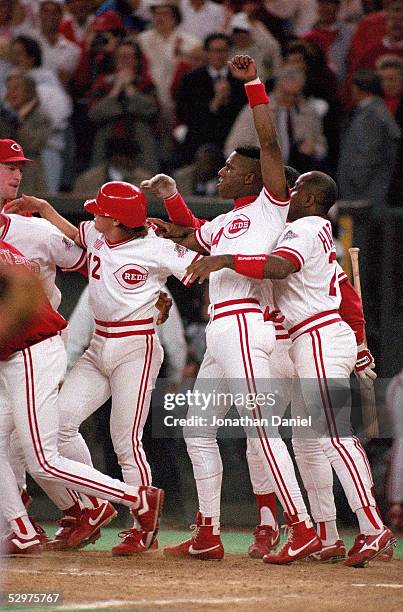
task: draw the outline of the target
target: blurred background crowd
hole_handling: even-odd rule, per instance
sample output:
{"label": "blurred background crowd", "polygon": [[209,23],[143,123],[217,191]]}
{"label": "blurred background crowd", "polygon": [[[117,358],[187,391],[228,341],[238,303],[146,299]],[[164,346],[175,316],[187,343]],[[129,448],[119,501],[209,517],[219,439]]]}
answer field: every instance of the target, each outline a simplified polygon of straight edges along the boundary
{"label": "blurred background crowd", "polygon": [[0,0],[0,137],[14,137],[38,163],[25,174],[22,189],[27,192],[68,192],[91,196],[104,180],[125,178],[136,183],[158,170],[175,174],[182,194],[216,195],[215,174],[235,144],[255,144],[256,138],[241,83],[228,72],[227,61],[235,53],[248,53],[258,61],[259,75],[269,89],[285,161],[301,170],[321,169],[338,178],[341,199],[369,199],[378,210],[386,204],[399,206],[399,139],[402,120],[403,1],[391,0],[225,0],[221,3],[205,0]]}
{"label": "blurred background crowd", "polygon": [[[37,163],[25,170],[20,192],[38,194],[67,192],[80,198],[93,197],[104,181],[125,180],[136,184],[160,170],[174,176],[182,195],[217,197],[216,174],[235,145],[258,145],[242,83],[231,76],[226,62],[236,53],[247,53],[256,59],[260,76],[269,93],[285,162],[302,172],[319,168],[337,179],[340,200],[364,200],[370,204],[372,253],[367,254],[367,264],[377,280],[368,282],[377,325],[389,326],[391,314],[382,314],[393,300],[381,295],[378,254],[380,218],[386,209],[401,207],[403,42],[403,0],[119,0],[0,0],[0,138],[14,138]],[[173,391],[189,388],[203,357],[205,346],[204,331],[207,323],[208,288],[197,286],[190,292],[176,284],[170,286],[178,304],[161,334],[166,353],[163,375]],[[157,480],[171,491],[171,514],[179,513],[183,499],[177,492],[190,486],[179,460],[187,455],[168,441],[151,439],[151,424],[148,431],[149,452],[158,467]],[[114,474],[113,449],[105,445],[108,438],[107,421],[102,412],[85,427],[99,466]],[[70,366],[79,357],[89,339],[91,320],[83,331],[86,310],[84,293],[71,320]],[[386,441],[372,452],[377,483],[384,483]],[[239,443],[229,442],[226,455],[226,463],[239,475]],[[81,284],[76,279],[73,293],[67,291],[62,313],[70,316]],[[382,338],[373,333],[375,354]],[[161,464],[158,457],[165,452],[169,460]],[[390,376],[401,368],[396,362]],[[204,217],[212,216],[207,204]],[[69,281],[61,279],[67,290]]]}

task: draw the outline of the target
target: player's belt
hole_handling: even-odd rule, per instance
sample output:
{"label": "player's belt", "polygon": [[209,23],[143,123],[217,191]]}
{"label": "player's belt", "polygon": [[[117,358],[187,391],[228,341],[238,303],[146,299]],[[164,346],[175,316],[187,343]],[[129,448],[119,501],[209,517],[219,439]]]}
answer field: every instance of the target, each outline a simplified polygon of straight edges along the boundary
{"label": "player's belt", "polygon": [[338,322],[342,321],[338,310],[328,310],[330,311],[325,311],[312,316],[305,320],[299,323],[295,326],[289,329],[289,334],[293,342],[301,335],[332,324]]}
{"label": "player's belt", "polygon": [[119,338],[140,335],[150,335],[155,333],[153,318],[152,317],[145,319],[140,319],[132,321],[128,321],[108,322],[95,319],[95,335],[101,336],[107,338]]}
{"label": "player's belt", "polygon": [[241,299],[230,300],[214,304],[210,304],[209,309],[210,320],[214,321],[223,317],[240,314],[253,313],[263,314],[259,303],[257,299],[249,298]]}

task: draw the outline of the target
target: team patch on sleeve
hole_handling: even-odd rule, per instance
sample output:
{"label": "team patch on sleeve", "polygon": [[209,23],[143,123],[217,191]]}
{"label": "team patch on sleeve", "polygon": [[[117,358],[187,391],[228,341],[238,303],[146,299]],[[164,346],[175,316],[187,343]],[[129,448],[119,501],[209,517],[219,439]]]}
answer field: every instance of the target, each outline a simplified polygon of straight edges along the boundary
{"label": "team patch on sleeve", "polygon": [[181,245],[177,244],[175,244],[174,251],[179,258],[183,258],[188,251],[189,250],[185,247]]}
{"label": "team patch on sleeve", "polygon": [[291,240],[297,238],[298,238],[298,234],[297,234],[290,229],[285,234],[281,239],[281,241]]}

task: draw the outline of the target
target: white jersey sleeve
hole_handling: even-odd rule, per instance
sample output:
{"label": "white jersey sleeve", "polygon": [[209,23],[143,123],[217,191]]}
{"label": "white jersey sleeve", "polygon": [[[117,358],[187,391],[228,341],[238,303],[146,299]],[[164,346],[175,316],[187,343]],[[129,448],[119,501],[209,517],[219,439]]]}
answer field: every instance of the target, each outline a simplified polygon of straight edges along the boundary
{"label": "white jersey sleeve", "polygon": [[338,278],[339,285],[343,283],[344,282],[349,280],[349,278],[348,276],[339,263],[336,260],[336,267]]}
{"label": "white jersey sleeve", "polygon": [[296,271],[300,271],[303,267],[305,263],[311,256],[313,252],[315,244],[315,234],[305,227],[305,219],[300,219],[289,225],[282,233],[272,254],[280,256],[292,262],[296,266]]}
{"label": "white jersey sleeve", "polygon": [[173,275],[181,281],[185,286],[189,286],[192,275],[187,274],[186,270],[189,265],[202,257],[202,255],[190,250],[183,246],[176,244],[169,240],[164,240],[161,251],[160,256],[161,273],[166,276]]}
{"label": "white jersey sleeve", "polygon": [[85,221],[80,223],[78,228],[79,234],[79,238],[80,242],[83,246],[83,247],[87,249],[91,243],[91,240],[95,238],[98,233],[95,229],[95,221]]}
{"label": "white jersey sleeve", "polygon": [[71,272],[80,269],[86,260],[86,252],[77,245],[76,245],[74,241],[62,234],[58,229],[53,226],[50,227],[53,228],[49,230],[49,237],[48,242],[49,254],[53,262],[64,271],[68,271]]}

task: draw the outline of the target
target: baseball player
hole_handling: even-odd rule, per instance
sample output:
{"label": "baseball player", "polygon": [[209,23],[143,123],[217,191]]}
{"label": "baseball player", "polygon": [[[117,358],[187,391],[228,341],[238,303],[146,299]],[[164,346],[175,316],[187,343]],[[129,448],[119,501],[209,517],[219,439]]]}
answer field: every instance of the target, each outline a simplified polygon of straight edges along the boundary
{"label": "baseball player", "polygon": [[[307,491],[313,518],[317,524],[318,534],[322,543],[322,550],[314,555],[320,561],[334,561],[346,557],[346,550],[339,536],[336,523],[336,510],[333,497],[333,477],[331,465],[318,441],[314,438],[307,437],[293,441],[297,464]],[[258,454],[248,440],[246,453],[251,481],[259,514],[260,522],[254,532],[254,540],[247,551],[252,558],[262,558],[278,545],[280,536],[276,518],[276,498],[271,480],[267,477]],[[281,405],[276,405],[276,413],[281,416],[291,401],[292,384],[290,382],[295,376],[295,369],[288,353],[292,345],[290,337],[282,322],[284,318],[274,305],[272,281],[262,283],[262,304],[268,305],[265,310],[265,319],[273,321],[276,332],[276,343],[271,357],[270,374],[280,389]],[[373,377],[373,357],[363,345],[365,323],[360,300],[342,268],[336,263],[341,294],[340,314],[355,332],[358,348],[358,353],[355,371],[357,375]],[[199,228],[205,221],[194,216],[176,189],[176,181],[165,175],[157,175],[152,181],[152,191],[156,195],[164,198],[164,203],[171,220],[181,226]],[[287,182],[291,188],[300,174],[293,169],[286,166]],[[259,150],[241,148],[235,151],[259,157]],[[221,183],[219,187],[220,193],[224,188],[224,197],[226,183]],[[236,198],[233,205],[237,207],[238,200]],[[251,194],[254,186],[249,186]],[[296,409],[295,402],[291,405]]]}
{"label": "baseball player", "polygon": [[[258,82],[246,87],[261,147],[260,164],[244,155],[233,152],[220,173],[220,184],[227,185],[226,197],[240,197],[239,206],[231,212],[203,225],[193,234],[180,229],[177,238],[181,243],[200,252],[231,253],[240,248],[250,251],[257,244],[262,248],[275,243],[286,222],[289,203],[283,164],[273,123],[267,112],[268,99],[264,87]],[[260,381],[266,381],[270,370],[269,359],[275,340],[274,325],[264,324],[260,290],[256,282],[244,283],[235,274],[224,271],[210,277],[211,321],[206,330],[207,350],[196,383],[196,390],[203,389],[202,380],[215,379],[214,390],[218,392],[229,389],[232,393],[242,389],[244,397],[249,393],[253,395],[260,389]],[[217,424],[214,420],[203,431],[197,427],[185,427],[184,431],[188,452],[192,461],[199,499],[199,510],[195,531],[190,539],[179,545],[165,549],[165,555],[209,559],[221,559],[224,553],[220,535],[220,497],[222,466],[216,439]],[[272,480],[290,525],[289,544],[292,549],[291,561],[305,557],[321,548],[321,544],[311,523],[299,490],[290,456],[284,443],[275,432],[260,425],[258,408],[254,406],[252,412],[256,422],[250,427],[245,427],[250,443],[260,455],[268,475]],[[222,405],[213,407],[213,416],[224,417],[230,406]],[[264,187],[259,194],[256,173],[262,176]],[[197,417],[197,408],[189,407],[188,418]],[[245,415],[245,406],[237,407],[241,415]],[[153,189],[151,181],[142,185]],[[233,59],[232,70],[237,70]],[[164,230],[165,224],[159,225]]]}
{"label": "baseball player", "polygon": [[[182,247],[174,245],[157,237],[151,228],[146,227],[146,202],[144,194],[137,188],[127,183],[111,182],[102,186],[95,200],[86,201],[85,209],[95,214],[95,221],[82,223],[78,230],[61,217],[46,201],[30,197],[24,197],[14,203],[15,208],[23,207],[31,212],[36,211],[56,224],[80,245],[87,249],[89,270],[89,301],[95,321],[95,331],[88,349],[67,377],[59,395],[60,421],[59,446],[62,453],[90,464],[91,460],[87,446],[79,433],[80,424],[112,395],[111,436],[125,482],[147,485],[151,484],[151,472],[142,445],[142,430],[148,414],[151,394],[162,360],[162,349],[154,330],[153,309],[160,290],[169,275],[174,274],[186,285],[191,280],[185,272],[188,265],[201,257]],[[113,548],[113,555],[128,555],[146,551],[154,539],[153,533],[145,533],[136,519],[133,528],[122,533],[123,539],[121,544]],[[79,524],[69,535],[67,545],[72,547],[91,538],[99,529],[92,514],[98,510],[87,509],[80,519]]]}
{"label": "baseball player", "polygon": [[[0,510],[10,523],[12,533],[1,546],[2,555],[33,553],[41,550],[41,545],[36,532],[28,518],[18,490],[17,484],[8,460],[8,444],[10,433],[16,428],[23,448],[27,465],[32,475],[44,479],[57,479],[66,487],[128,506],[136,516],[143,529],[150,533],[156,532],[163,501],[163,490],[145,486],[131,486],[102,474],[92,467],[65,458],[59,455],[57,448],[58,420],[57,397],[59,382],[64,374],[66,358],[64,346],[59,333],[68,325],[46,300],[36,318],[21,332],[2,344],[0,350],[0,381],[2,404],[0,415],[0,471],[3,477],[2,494],[0,498]],[[35,264],[26,259],[16,248],[0,240],[0,260],[11,265],[36,269]],[[115,515],[114,507],[108,504],[103,513],[103,520],[109,522]]]}
{"label": "baseball player", "polygon": [[[344,562],[347,566],[363,566],[370,560],[392,546],[395,541],[390,530],[384,526],[377,510],[372,488],[372,480],[366,455],[344,428],[341,435],[335,413],[337,396],[342,391],[343,402],[347,404],[348,378],[356,362],[357,350],[353,332],[339,317],[340,293],[336,264],[336,255],[330,224],[326,219],[327,212],[336,201],[337,189],[334,181],[322,173],[314,172],[299,176],[291,196],[290,221],[295,221],[286,228],[270,256],[226,255],[206,261],[202,266],[195,263],[188,270],[202,281],[212,272],[229,268],[249,277],[277,279],[274,285],[276,302],[285,318],[285,324],[293,342],[291,354],[300,382],[305,405],[319,418],[324,414],[328,437],[319,437],[324,450],[344,487],[350,505],[357,516],[361,531],[349,556]],[[268,563],[289,563],[290,548],[287,543],[278,554],[267,554],[263,560]],[[239,59],[239,68],[244,70],[246,80],[254,80],[256,73],[254,62],[247,55]],[[330,378],[339,380],[339,385],[332,386]]]}

